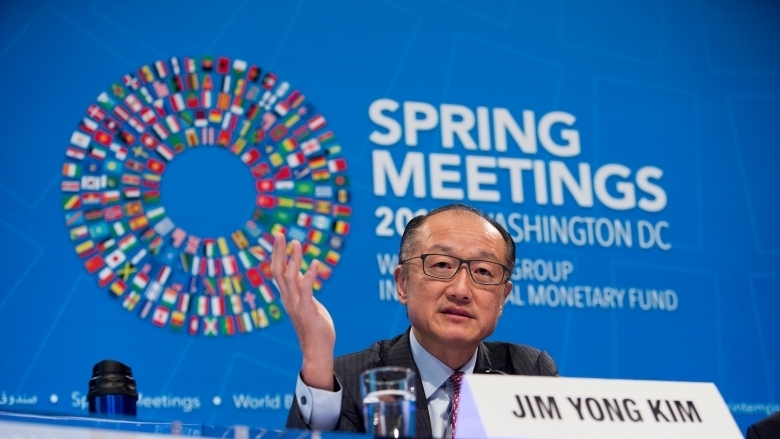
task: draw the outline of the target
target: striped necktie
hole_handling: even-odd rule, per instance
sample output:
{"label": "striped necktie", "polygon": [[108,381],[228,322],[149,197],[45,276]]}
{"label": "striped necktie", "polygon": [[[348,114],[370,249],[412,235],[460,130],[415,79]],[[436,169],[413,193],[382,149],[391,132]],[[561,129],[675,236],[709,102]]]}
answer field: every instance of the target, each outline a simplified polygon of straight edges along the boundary
{"label": "striped necktie", "polygon": [[458,371],[453,373],[449,379],[453,384],[454,389],[453,394],[451,417],[452,421],[451,435],[452,439],[456,439],[456,428],[457,424],[458,410],[460,394],[460,387],[462,378],[465,373]]}

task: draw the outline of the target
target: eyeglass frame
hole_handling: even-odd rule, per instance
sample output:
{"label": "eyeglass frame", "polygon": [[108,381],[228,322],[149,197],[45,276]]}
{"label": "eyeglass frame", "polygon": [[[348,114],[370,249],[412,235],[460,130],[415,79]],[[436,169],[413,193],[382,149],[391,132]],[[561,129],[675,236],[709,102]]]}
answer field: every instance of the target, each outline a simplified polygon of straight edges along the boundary
{"label": "eyeglass frame", "polygon": [[[501,285],[510,279],[511,275],[511,269],[506,265],[493,261],[478,259],[472,260],[462,259],[452,255],[432,253],[434,254],[423,254],[400,261],[399,262],[399,266],[415,259],[421,259],[423,272],[425,275],[435,279],[446,280],[450,280],[457,276],[463,265],[465,263],[468,269],[469,275],[473,282],[480,285],[493,286]],[[459,261],[458,267],[450,278],[439,277],[428,274],[425,270],[424,260],[429,256],[443,256],[452,258]],[[507,273],[506,280],[502,274],[502,279],[499,283],[493,284],[488,284],[477,281],[471,271],[471,262],[487,262],[499,265],[504,269],[503,273]]]}

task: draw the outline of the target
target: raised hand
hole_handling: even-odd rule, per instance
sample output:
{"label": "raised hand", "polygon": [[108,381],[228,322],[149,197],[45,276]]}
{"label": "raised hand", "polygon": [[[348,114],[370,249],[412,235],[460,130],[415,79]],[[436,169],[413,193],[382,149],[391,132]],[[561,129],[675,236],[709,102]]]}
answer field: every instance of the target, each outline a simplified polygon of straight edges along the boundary
{"label": "raised hand", "polygon": [[314,260],[305,273],[301,273],[302,253],[301,244],[296,240],[291,241],[291,254],[288,260],[286,251],[287,243],[283,234],[276,232],[271,261],[272,274],[279,288],[283,305],[296,331],[303,356],[302,379],[310,387],[326,390],[334,390],[333,365],[335,338],[335,328],[331,317],[327,310],[313,295],[313,285],[316,278],[319,261]]}

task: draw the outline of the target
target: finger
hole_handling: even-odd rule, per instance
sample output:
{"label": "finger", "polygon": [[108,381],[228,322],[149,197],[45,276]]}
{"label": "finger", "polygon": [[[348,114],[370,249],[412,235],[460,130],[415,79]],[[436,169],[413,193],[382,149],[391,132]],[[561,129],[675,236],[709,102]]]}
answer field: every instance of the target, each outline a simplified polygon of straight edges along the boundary
{"label": "finger", "polygon": [[274,234],[274,243],[271,256],[271,263],[272,273],[275,279],[279,282],[279,277],[281,277],[285,271],[287,266],[286,241],[284,234],[278,232]]}
{"label": "finger", "polygon": [[317,275],[318,271],[319,261],[315,259],[311,263],[309,267],[305,273],[301,282],[301,291],[302,295],[305,294],[307,299],[313,296],[313,285],[316,280]]}
{"label": "finger", "polygon": [[288,282],[295,282],[295,286],[299,284],[298,280],[300,277],[300,272],[302,261],[302,250],[300,242],[296,240],[292,240],[290,243],[291,248],[291,252],[285,272],[285,276]]}

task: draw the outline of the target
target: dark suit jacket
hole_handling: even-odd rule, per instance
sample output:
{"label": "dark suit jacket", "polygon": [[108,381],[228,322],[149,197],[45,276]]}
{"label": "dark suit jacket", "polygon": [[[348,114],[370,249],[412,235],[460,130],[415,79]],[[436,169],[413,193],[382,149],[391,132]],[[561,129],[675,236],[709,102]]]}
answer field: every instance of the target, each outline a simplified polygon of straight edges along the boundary
{"label": "dark suit jacket", "polygon": [[[417,375],[416,392],[417,409],[416,414],[416,437],[431,437],[431,426],[426,398],[419,372],[412,356],[409,333],[409,329],[405,333],[392,339],[376,342],[366,350],[336,358],[334,368],[343,386],[341,414],[335,430],[350,432],[365,432],[359,381],[359,374],[368,369],[386,366],[398,366],[412,369]],[[475,371],[490,369],[512,375],[536,375],[557,376],[557,368],[554,362],[546,352],[522,345],[498,342],[484,342],[479,344]],[[301,417],[297,399],[290,409],[287,421],[287,428],[298,429],[308,429]]]}
{"label": "dark suit jacket", "polygon": [[747,429],[747,439],[780,439],[780,412],[778,412],[754,424]]}

